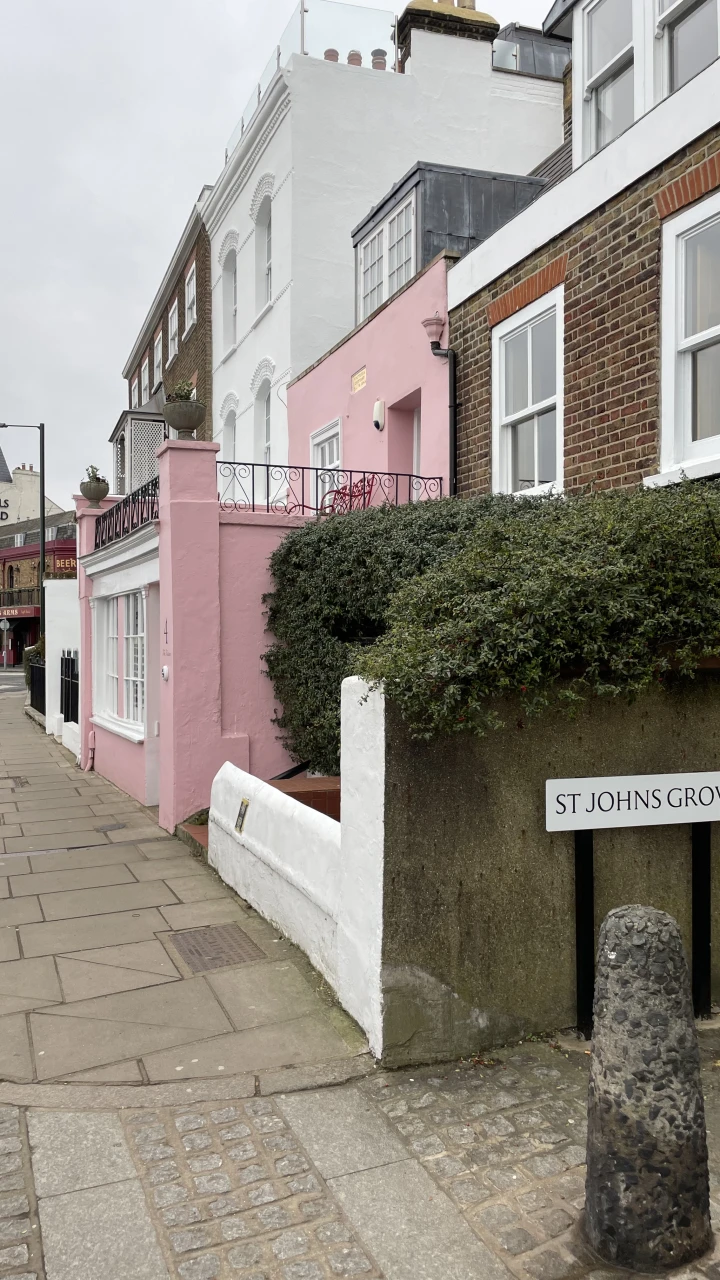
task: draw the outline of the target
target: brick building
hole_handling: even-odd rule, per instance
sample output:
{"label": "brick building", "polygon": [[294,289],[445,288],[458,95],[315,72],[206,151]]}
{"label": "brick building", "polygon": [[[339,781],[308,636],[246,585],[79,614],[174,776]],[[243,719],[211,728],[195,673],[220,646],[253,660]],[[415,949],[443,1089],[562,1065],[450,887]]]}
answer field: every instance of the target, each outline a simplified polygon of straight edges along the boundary
{"label": "brick building", "polygon": [[650,0],[630,0],[620,9],[608,0],[557,0],[543,28],[549,34],[573,35],[572,95],[567,95],[568,127],[565,147],[540,169],[553,186],[457,265],[449,274],[450,339],[458,361],[458,492],[530,492],[672,482],[681,478],[720,474],[720,74],[717,0],[666,6],[659,19]]}
{"label": "brick building", "polygon": [[[40,556],[39,517],[15,524],[0,536],[0,617],[10,624],[5,636],[8,667],[21,663],[24,648],[36,642],[39,636],[40,608]],[[46,517],[46,578],[77,578],[76,521],[75,511],[63,512],[59,510]]]}
{"label": "brick building", "polygon": [[114,453],[113,491],[117,493],[131,492],[157,474],[155,454],[165,435],[163,408],[167,396],[181,381],[193,382],[195,397],[207,407],[205,422],[196,435],[200,438],[212,438],[212,370],[210,241],[202,219],[202,210],[212,187],[204,187],[197,201],[123,371],[127,383],[128,403],[110,437]]}

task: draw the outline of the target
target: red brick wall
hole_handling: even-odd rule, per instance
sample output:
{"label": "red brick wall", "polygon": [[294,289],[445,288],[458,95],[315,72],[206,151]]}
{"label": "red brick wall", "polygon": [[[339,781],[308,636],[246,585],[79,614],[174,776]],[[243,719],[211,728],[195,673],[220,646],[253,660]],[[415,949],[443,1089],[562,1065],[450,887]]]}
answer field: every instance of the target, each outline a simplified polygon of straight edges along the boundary
{"label": "red brick wall", "polygon": [[574,491],[590,484],[602,488],[636,484],[659,467],[661,212],[666,214],[720,184],[720,165],[710,158],[720,155],[720,128],[716,128],[454,310],[450,318],[450,341],[458,356],[458,491],[462,495],[486,492],[491,489],[491,325],[517,309],[517,300],[535,293],[538,272],[552,281],[561,262],[565,270],[565,486]]}

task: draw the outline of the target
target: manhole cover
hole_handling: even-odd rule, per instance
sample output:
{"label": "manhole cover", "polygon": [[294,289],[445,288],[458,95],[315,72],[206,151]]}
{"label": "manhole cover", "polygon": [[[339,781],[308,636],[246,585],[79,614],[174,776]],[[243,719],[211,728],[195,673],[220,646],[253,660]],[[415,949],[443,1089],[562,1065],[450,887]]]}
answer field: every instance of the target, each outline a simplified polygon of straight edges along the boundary
{"label": "manhole cover", "polygon": [[238,964],[267,959],[266,955],[237,924],[227,924],[218,926],[209,926],[171,934],[171,939],[180,956],[193,972],[203,972]]}

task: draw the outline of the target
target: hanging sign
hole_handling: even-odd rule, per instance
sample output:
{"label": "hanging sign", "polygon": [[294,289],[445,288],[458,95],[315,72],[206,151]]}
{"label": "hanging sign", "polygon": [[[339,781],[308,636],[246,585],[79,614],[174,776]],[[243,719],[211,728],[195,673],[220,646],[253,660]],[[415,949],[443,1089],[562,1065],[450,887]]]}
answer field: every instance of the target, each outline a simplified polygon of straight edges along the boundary
{"label": "hanging sign", "polygon": [[547,780],[546,785],[546,830],[551,831],[568,831],[720,821],[720,771],[709,772]]}

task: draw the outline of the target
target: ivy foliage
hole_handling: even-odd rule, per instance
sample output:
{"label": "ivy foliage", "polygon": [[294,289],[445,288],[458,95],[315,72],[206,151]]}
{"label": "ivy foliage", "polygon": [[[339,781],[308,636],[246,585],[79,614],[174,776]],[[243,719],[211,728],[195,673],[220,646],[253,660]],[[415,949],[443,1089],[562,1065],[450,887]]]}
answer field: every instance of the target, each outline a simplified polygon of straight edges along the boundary
{"label": "ivy foliage", "polygon": [[329,517],[291,532],[273,553],[270,564],[275,590],[264,598],[268,613],[268,628],[275,640],[264,659],[282,712],[277,721],[291,756],[321,773],[339,773],[340,723],[340,692],[342,680],[357,671],[356,650],[371,645],[385,632],[389,601],[403,584],[455,555],[466,542],[476,524],[494,509],[506,506],[508,499],[482,498],[465,501],[448,499],[396,507],[381,507]]}
{"label": "ivy foliage", "polygon": [[372,683],[382,682],[416,737],[462,732],[481,734],[500,723],[497,698],[518,694],[528,714],[560,701],[572,708],[587,697],[636,697],[651,686],[691,679],[702,657],[720,654],[720,484],[686,482],[670,488],[607,492],[559,499],[527,499],[483,506],[461,551],[392,593],[385,616],[388,630],[371,648],[356,652],[355,669]]}

